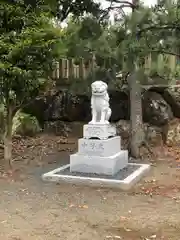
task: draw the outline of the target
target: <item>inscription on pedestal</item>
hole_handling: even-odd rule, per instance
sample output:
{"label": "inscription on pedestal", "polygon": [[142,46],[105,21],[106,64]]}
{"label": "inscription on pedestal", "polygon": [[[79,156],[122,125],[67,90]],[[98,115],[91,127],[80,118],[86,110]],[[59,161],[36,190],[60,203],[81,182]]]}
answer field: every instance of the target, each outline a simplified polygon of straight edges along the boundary
{"label": "inscription on pedestal", "polygon": [[92,142],[90,139],[88,144],[84,142],[81,146],[82,146],[83,149],[82,149],[84,153],[92,155],[101,156],[103,155],[104,151],[104,144],[100,142],[99,143],[97,142]]}
{"label": "inscription on pedestal", "polygon": [[82,138],[78,140],[78,153],[81,154],[93,156],[102,156],[107,157],[117,153],[121,150],[121,140],[119,136],[117,136],[115,137],[103,140],[96,139],[86,139]]}
{"label": "inscription on pedestal", "polygon": [[82,147],[86,150],[99,151],[103,151],[104,149],[103,143],[99,143],[91,142],[89,144],[85,143],[82,144]]}

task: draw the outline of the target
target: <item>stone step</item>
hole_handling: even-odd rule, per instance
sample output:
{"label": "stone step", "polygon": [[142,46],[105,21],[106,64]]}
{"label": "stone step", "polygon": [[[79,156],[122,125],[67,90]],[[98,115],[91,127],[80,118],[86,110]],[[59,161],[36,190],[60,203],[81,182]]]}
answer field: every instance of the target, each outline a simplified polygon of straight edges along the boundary
{"label": "stone step", "polygon": [[104,157],[108,157],[113,155],[117,153],[121,150],[121,137],[119,136],[101,140],[99,139],[86,139],[82,138],[78,140],[78,153],[84,155],[95,156]]}

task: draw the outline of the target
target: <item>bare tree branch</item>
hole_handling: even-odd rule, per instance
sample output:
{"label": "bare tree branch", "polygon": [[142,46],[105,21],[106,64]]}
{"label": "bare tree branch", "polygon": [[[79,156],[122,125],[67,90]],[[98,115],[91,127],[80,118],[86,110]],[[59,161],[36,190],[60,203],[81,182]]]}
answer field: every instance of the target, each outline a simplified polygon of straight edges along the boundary
{"label": "bare tree branch", "polygon": [[135,8],[136,6],[136,5],[128,1],[118,0],[115,0],[111,1],[111,2],[120,4],[130,6],[128,7]]}
{"label": "bare tree branch", "polygon": [[[108,0],[109,3],[110,1],[110,5],[109,7],[105,9],[105,14],[103,14],[103,17],[102,15],[101,20],[108,15],[109,12],[116,9],[117,11],[117,9],[122,11],[123,16],[125,16],[126,15],[123,9],[124,8],[129,8],[133,9],[137,8],[137,5],[128,1],[116,0]],[[116,4],[121,4],[118,6],[113,6],[114,2]]]}
{"label": "bare tree branch", "polygon": [[178,25],[174,24],[172,25],[161,26],[157,25],[152,25],[148,27],[141,29],[138,31],[137,29],[137,33],[139,37],[143,32],[145,32],[149,30],[174,30],[172,29],[180,30],[180,26],[177,24]]}
{"label": "bare tree branch", "polygon": [[155,53],[165,54],[172,55],[178,57],[180,57],[180,54],[173,52],[168,51],[161,49],[157,50],[159,49],[155,50],[156,49],[150,51],[153,52],[157,52]]}
{"label": "bare tree branch", "polygon": [[100,21],[106,17],[109,13],[109,12],[111,9],[113,4],[113,0],[110,1],[110,5],[107,9],[103,10],[105,11],[103,15],[101,16]]}

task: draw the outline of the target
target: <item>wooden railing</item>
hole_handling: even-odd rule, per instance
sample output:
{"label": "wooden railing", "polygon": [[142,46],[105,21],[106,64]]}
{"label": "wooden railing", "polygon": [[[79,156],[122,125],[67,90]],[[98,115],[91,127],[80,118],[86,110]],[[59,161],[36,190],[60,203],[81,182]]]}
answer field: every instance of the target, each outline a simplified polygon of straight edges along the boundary
{"label": "wooden railing", "polygon": [[64,79],[75,78],[86,79],[91,70],[92,72],[94,68],[95,70],[95,64],[96,66],[95,60],[92,59],[91,61],[86,61],[82,58],[78,61],[78,65],[74,59],[60,59],[60,61],[56,63],[56,65],[55,69],[53,73],[53,78],[56,79]]}
{"label": "wooden railing", "polygon": [[[95,58],[91,59],[93,60],[86,61],[82,58],[78,61],[78,65],[74,59],[67,59],[63,58],[65,59],[60,59],[60,61],[56,63],[56,65],[55,69],[53,73],[53,78],[56,79],[68,79],[73,78],[86,79],[90,72],[93,72],[96,68],[97,67]],[[145,70],[148,72],[152,67],[152,63],[156,63],[157,68],[162,66],[165,62],[172,71],[175,70],[176,64],[176,57],[171,55],[158,55],[157,58],[157,62],[153,60],[151,55],[149,55],[145,60],[145,65],[144,63]]]}
{"label": "wooden railing", "polygon": [[145,70],[149,71],[153,66],[152,65],[152,64],[156,64],[157,69],[162,67],[162,65],[165,65],[173,71],[175,70],[177,64],[177,60],[176,56],[172,55],[166,55],[160,54],[156,56],[155,55],[155,60],[154,60],[152,55],[150,54],[145,60]]}

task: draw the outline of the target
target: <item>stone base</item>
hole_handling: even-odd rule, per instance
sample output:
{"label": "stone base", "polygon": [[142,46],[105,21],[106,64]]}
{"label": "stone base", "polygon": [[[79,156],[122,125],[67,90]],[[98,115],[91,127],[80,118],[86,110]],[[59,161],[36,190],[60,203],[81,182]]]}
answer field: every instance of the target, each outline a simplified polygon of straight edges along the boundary
{"label": "stone base", "polygon": [[87,124],[83,126],[83,137],[87,139],[93,138],[102,139],[107,139],[107,138],[116,136],[116,128],[110,124]]}
{"label": "stone base", "polygon": [[[108,176],[92,176],[86,175],[76,174],[72,175],[70,171],[70,165],[68,164],[49,172],[42,175],[42,179],[45,181],[63,183],[68,183],[73,184],[90,186],[99,187],[103,187],[107,188],[107,187],[120,189],[123,190],[128,190],[136,183],[149,171],[151,165],[145,164],[128,163],[128,165],[126,169],[126,173],[124,169],[119,172],[113,179],[113,177],[109,178]],[[132,169],[129,173],[128,169],[130,168]]]}
{"label": "stone base", "polygon": [[121,149],[121,139],[119,136],[115,136],[117,137],[114,137],[102,140],[96,139],[86,139],[82,138],[78,140],[78,154],[82,155],[95,156],[104,157],[108,157],[114,155],[120,151]]}
{"label": "stone base", "polygon": [[128,151],[126,150],[121,150],[121,151],[111,156],[107,157],[92,156],[84,155],[78,153],[71,155],[70,156],[70,172],[93,173],[98,174],[113,175],[117,173],[120,169],[122,169],[126,167],[128,163]]}

